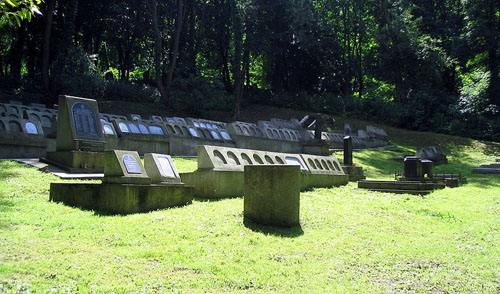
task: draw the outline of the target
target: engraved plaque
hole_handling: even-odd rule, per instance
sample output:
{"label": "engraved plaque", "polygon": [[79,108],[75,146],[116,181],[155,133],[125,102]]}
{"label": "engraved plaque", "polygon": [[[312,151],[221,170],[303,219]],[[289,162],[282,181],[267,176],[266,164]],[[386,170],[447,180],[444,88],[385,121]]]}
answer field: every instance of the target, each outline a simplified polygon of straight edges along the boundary
{"label": "engraved plaque", "polygon": [[201,122],[199,125],[203,128],[207,128],[207,125],[205,123]]}
{"label": "engraved plaque", "polygon": [[76,138],[82,138],[99,139],[99,132],[94,110],[85,102],[78,102],[72,105],[72,114],[74,122],[75,134]]}
{"label": "engraved plaque", "polygon": [[159,169],[160,172],[162,177],[172,178],[176,178],[173,168],[170,163],[168,159],[164,157],[158,157]]}
{"label": "engraved plaque", "polygon": [[119,125],[120,131],[124,133],[128,133],[130,132],[129,129],[125,123],[121,122],[117,125]]}
{"label": "engraved plaque", "polygon": [[286,157],[285,160],[287,164],[292,165],[299,165],[301,170],[304,170],[305,169],[300,160],[296,158],[292,157]]}
{"label": "engraved plaque", "polygon": [[200,137],[196,130],[193,128],[189,128],[189,130],[190,134],[194,137]]}
{"label": "engraved plaque", "polygon": [[105,124],[107,125],[103,125],[103,130],[104,134],[111,135],[115,135],[113,128],[109,125]]}
{"label": "engraved plaque", "polygon": [[134,124],[130,123],[129,122],[128,126],[131,132],[135,134],[139,134],[140,132],[139,128]]}
{"label": "engraved plaque", "polygon": [[26,130],[28,134],[39,134],[38,131],[38,130],[35,125],[36,124],[30,123],[32,122],[27,122],[25,125]]}
{"label": "engraved plaque", "polygon": [[123,164],[125,165],[126,171],[130,174],[141,174],[142,172],[142,170],[135,158],[133,156],[126,154],[122,157]]}
{"label": "engraved plaque", "polygon": [[148,129],[147,128],[144,124],[139,124],[139,128],[141,133],[144,134],[150,134]]}
{"label": "engraved plaque", "polygon": [[200,127],[200,124],[198,122],[194,121],[193,124],[195,127]]}
{"label": "engraved plaque", "polygon": [[222,131],[220,132],[224,140],[230,141],[231,139],[230,135],[226,131]]}
{"label": "engraved plaque", "polygon": [[210,132],[214,139],[219,140],[220,140],[220,137],[218,133],[214,131],[210,131]]}
{"label": "engraved plaque", "polygon": [[152,134],[157,135],[164,135],[163,129],[157,126],[149,126],[149,130]]}

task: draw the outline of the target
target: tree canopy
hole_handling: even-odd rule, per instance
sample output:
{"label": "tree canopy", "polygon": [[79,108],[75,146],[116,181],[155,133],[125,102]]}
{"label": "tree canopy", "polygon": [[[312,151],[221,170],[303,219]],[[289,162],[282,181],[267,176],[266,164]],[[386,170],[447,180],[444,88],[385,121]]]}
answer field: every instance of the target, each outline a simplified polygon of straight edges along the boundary
{"label": "tree canopy", "polygon": [[[2,19],[0,35],[0,75],[5,78],[18,77],[44,93],[49,103],[59,92],[102,99],[115,99],[157,102],[170,107],[201,112],[208,109],[233,109],[236,118],[242,103],[265,103],[333,113],[349,113],[411,129],[430,130],[500,140],[500,0],[208,0],[87,1],[69,0],[47,0],[39,7],[43,15],[15,25],[15,21]],[[0,1],[3,14],[11,3],[33,12],[40,0]],[[26,19],[31,18],[18,11]]]}

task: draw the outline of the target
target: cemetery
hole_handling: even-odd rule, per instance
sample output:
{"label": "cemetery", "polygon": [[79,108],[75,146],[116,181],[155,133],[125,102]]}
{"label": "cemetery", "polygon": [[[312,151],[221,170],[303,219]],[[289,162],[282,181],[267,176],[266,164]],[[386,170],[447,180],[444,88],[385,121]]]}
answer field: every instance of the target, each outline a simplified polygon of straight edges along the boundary
{"label": "cemetery", "polygon": [[0,294],[7,293],[367,293],[500,293],[500,1],[394,1],[235,1],[166,0],[162,1],[0,0]]}

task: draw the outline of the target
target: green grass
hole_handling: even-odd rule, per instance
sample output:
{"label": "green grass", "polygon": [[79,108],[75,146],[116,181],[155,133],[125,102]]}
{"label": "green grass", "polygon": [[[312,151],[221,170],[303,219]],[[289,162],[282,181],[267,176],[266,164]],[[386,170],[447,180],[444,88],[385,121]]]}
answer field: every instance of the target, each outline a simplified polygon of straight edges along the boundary
{"label": "green grass", "polygon": [[[497,145],[441,135],[394,131],[396,151],[364,151],[355,153],[355,162],[364,167],[368,178],[391,179],[395,170],[402,170],[402,164],[391,159],[413,152],[427,136],[439,141],[449,155],[450,164],[438,166],[437,172],[460,172],[468,177],[468,184],[458,188],[440,190],[424,197],[373,192],[356,189],[356,184],[330,189],[315,189],[301,194],[301,227],[286,229],[261,226],[243,221],[243,199],[196,200],[190,205],[140,214],[110,215],[49,202],[49,183],[62,181],[52,175],[12,162],[0,162],[0,292],[63,293],[81,292],[148,293],[182,292],[187,293],[251,292],[256,293],[337,293],[354,292],[377,293],[397,292],[466,293],[499,293],[500,286],[500,177],[492,175],[472,175],[471,168],[492,161],[499,155]],[[181,173],[196,170],[196,158],[173,158]]]}

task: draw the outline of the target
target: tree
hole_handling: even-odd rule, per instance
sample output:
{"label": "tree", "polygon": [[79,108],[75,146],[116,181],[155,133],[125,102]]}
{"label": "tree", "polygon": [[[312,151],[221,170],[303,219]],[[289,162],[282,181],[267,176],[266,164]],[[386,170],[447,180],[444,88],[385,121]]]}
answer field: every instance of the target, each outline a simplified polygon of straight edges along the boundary
{"label": "tree", "polygon": [[30,21],[33,15],[37,14],[42,15],[38,7],[42,2],[44,0],[0,0],[0,13],[4,15],[9,18],[14,18],[19,26],[21,26],[21,22],[26,19]]}

